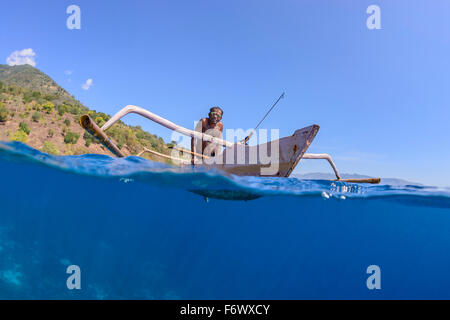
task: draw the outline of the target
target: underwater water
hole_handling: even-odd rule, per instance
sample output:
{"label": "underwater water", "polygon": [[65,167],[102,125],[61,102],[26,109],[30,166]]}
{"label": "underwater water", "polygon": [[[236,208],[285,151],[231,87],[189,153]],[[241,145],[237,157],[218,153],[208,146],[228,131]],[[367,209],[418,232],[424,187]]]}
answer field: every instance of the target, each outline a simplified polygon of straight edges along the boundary
{"label": "underwater water", "polygon": [[[304,181],[293,178],[265,178],[225,176],[218,173],[176,168],[134,157],[119,159],[98,155],[56,157],[47,155],[19,143],[0,143],[0,298],[5,299],[335,299],[450,298],[450,191],[433,187],[413,186],[360,185],[326,181]],[[69,290],[66,285],[68,265],[78,265],[81,270],[81,290]],[[380,266],[381,289],[369,290],[365,282],[369,276],[366,271],[369,265]]]}

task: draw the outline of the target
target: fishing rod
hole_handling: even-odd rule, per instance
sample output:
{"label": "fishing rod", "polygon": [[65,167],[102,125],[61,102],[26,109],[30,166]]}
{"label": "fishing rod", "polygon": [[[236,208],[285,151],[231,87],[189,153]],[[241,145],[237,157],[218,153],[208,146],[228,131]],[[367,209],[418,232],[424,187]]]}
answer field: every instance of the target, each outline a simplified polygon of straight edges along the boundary
{"label": "fishing rod", "polygon": [[247,144],[250,139],[256,131],[257,129],[265,119],[268,115],[274,108],[278,103],[279,101],[285,97],[285,93],[284,91],[272,106],[262,119],[252,131],[249,136],[248,136],[243,140],[240,143]]}

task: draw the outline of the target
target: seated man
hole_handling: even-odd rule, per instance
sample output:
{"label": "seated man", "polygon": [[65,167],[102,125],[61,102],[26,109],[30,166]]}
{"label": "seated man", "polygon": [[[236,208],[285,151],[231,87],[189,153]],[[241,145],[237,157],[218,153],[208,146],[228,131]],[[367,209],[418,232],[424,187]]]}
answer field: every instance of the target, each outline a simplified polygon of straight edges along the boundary
{"label": "seated man", "polygon": [[[202,118],[198,123],[195,129],[195,131],[201,132],[221,139],[223,130],[223,123],[219,121],[222,119],[223,112],[220,107],[215,106],[210,109],[209,116],[208,118]],[[216,146],[215,144],[208,141],[202,141],[198,138],[196,144],[194,138],[191,138],[191,144],[192,158],[191,163],[194,164],[195,162],[195,158],[194,153],[202,154],[203,155],[213,157],[216,155],[216,152],[220,151],[220,146]]]}

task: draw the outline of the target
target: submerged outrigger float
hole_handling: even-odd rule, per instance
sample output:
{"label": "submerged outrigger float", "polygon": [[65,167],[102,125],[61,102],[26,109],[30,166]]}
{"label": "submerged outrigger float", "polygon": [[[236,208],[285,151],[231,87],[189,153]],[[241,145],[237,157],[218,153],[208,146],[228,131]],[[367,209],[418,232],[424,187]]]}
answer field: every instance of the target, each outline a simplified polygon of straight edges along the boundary
{"label": "submerged outrigger float", "polygon": [[[323,159],[328,161],[332,168],[336,177],[336,181],[355,183],[367,183],[376,184],[380,182],[380,178],[356,179],[342,179],[330,155],[305,153],[319,130],[319,125],[314,125],[296,130],[292,135],[266,143],[250,146],[243,142],[234,143],[203,133],[182,127],[140,107],[128,105],[117,113],[100,128],[87,114],[80,117],[80,125],[100,141],[111,153],[118,157],[126,156],[104,132],[127,114],[134,113],[140,115],[178,133],[204,141],[208,141],[225,148],[222,153],[218,153],[214,158],[199,154],[194,155],[206,160],[194,166],[209,169],[215,169],[232,174],[242,176],[289,177],[301,159]],[[138,156],[144,152],[148,152],[178,162],[182,165],[192,165],[189,160],[162,154],[150,149],[144,149]],[[275,167],[273,162],[268,165],[260,156],[271,152],[275,145],[278,152]]]}

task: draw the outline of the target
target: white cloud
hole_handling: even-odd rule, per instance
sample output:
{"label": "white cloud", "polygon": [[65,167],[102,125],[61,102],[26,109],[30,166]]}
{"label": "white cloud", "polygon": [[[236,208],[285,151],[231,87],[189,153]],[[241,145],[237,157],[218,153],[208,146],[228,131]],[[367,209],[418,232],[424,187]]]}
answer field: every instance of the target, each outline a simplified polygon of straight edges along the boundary
{"label": "white cloud", "polygon": [[71,70],[68,70],[64,71],[65,74],[70,76],[71,74],[72,76],[73,71]]}
{"label": "white cloud", "polygon": [[7,63],[9,66],[22,65],[28,64],[32,66],[36,66],[35,57],[35,52],[30,48],[26,49],[24,49],[20,51],[15,51],[6,59]]}
{"label": "white cloud", "polygon": [[92,79],[88,79],[83,85],[82,83],[82,89],[86,90],[90,90],[89,89],[93,83],[93,80]]}

